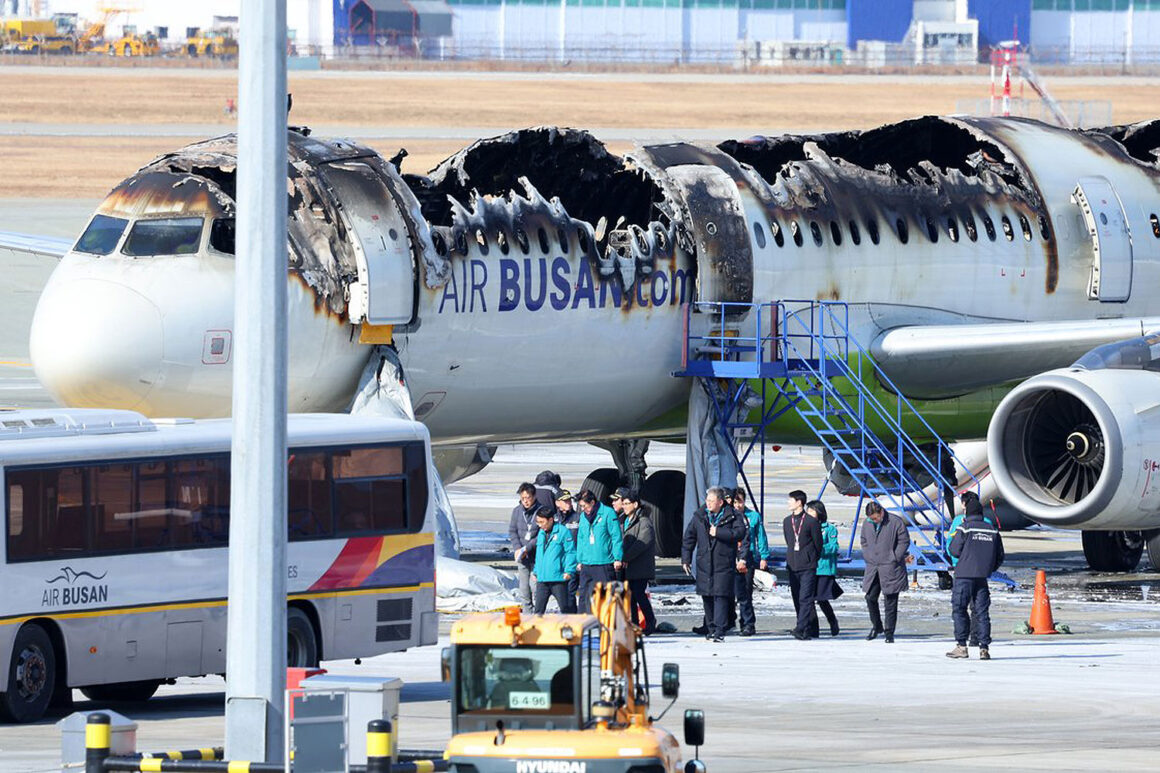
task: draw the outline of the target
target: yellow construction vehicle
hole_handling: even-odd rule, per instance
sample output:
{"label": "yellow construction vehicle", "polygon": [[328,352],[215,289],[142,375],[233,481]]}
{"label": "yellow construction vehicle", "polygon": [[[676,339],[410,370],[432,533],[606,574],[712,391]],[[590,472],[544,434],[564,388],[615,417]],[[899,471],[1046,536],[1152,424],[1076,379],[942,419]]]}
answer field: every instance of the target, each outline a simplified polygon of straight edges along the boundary
{"label": "yellow construction vehicle", "polygon": [[155,56],[160,54],[160,44],[158,38],[152,32],[148,32],[143,35],[139,35],[134,32],[127,31],[120,39],[108,43],[106,51],[110,56],[137,57],[146,56]]}
{"label": "yellow construction vehicle", "polygon": [[[444,678],[451,681],[452,737],[444,756],[452,773],[668,773],[705,771],[704,765],[695,758],[682,768],[679,742],[650,716],[648,674],[641,629],[632,623],[628,590],[619,583],[597,584],[592,595],[592,615],[523,616],[517,606],[502,612],[467,616],[452,626],[451,647],[444,651]],[[685,715],[685,742],[693,747],[703,744],[704,714],[690,709]],[[679,691],[679,671],[676,664],[665,664],[662,671],[662,694],[674,703]]]}
{"label": "yellow construction vehicle", "polygon": [[191,57],[224,58],[232,58],[238,55],[238,44],[232,31],[226,29],[205,31],[195,30],[195,34],[188,36],[184,49],[187,55]]}
{"label": "yellow construction vehicle", "polygon": [[70,34],[63,34],[54,19],[8,19],[0,22],[2,41],[0,47],[6,53],[35,54],[48,53],[71,54],[77,50],[76,38]]}

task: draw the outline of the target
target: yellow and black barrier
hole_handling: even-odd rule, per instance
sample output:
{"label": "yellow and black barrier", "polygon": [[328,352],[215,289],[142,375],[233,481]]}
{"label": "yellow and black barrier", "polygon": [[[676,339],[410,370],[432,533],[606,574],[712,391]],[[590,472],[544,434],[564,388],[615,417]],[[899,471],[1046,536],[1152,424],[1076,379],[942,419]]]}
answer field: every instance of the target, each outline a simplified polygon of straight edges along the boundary
{"label": "yellow and black barrier", "polygon": [[145,759],[162,759],[180,761],[220,761],[224,759],[224,749],[220,747],[213,747],[193,750],[184,750],[144,753],[129,756]]}
{"label": "yellow and black barrier", "polygon": [[[223,749],[211,748],[113,757],[110,753],[111,732],[110,719],[107,714],[96,712],[88,716],[86,727],[86,746],[85,773],[281,773],[288,769],[283,764],[222,760]],[[351,766],[352,773],[441,773],[449,768],[447,761],[431,753],[432,759],[419,759],[412,757],[391,763],[391,723],[386,720],[374,720],[367,724],[367,749],[368,757],[366,766]]]}

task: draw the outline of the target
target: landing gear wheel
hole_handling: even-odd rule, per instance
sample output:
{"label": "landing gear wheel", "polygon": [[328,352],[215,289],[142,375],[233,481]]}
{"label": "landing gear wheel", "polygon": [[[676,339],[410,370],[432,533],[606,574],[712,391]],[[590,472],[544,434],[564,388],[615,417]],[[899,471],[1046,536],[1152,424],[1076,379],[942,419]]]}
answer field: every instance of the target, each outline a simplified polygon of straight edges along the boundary
{"label": "landing gear wheel", "polygon": [[675,470],[659,470],[648,477],[641,492],[642,501],[651,508],[657,543],[657,556],[669,558],[680,556],[684,525],[685,473]]}
{"label": "landing gear wheel", "polygon": [[1144,549],[1144,537],[1141,531],[1082,531],[1083,551],[1089,566],[1093,571],[1104,572],[1130,572],[1136,570]]}
{"label": "landing gear wheel", "polygon": [[581,488],[590,491],[601,504],[609,504],[611,495],[620,484],[620,474],[615,468],[598,468],[590,473],[584,481]]}
{"label": "landing gear wheel", "polygon": [[1146,546],[1149,559],[1152,569],[1156,571],[1160,571],[1160,530],[1145,533]]}
{"label": "landing gear wheel", "polygon": [[94,685],[81,688],[81,693],[90,700],[100,702],[145,702],[152,697],[160,685],[160,681],[154,680]]}
{"label": "landing gear wheel", "polygon": [[312,623],[306,613],[296,607],[291,607],[287,613],[287,667],[312,668],[317,667],[319,660],[319,650],[317,640]]}
{"label": "landing gear wheel", "polygon": [[9,721],[22,723],[35,721],[43,716],[53,696],[57,674],[56,656],[51,640],[43,628],[35,624],[27,624],[18,631],[13,643],[12,658],[9,668],[7,692],[0,694],[0,715]]}

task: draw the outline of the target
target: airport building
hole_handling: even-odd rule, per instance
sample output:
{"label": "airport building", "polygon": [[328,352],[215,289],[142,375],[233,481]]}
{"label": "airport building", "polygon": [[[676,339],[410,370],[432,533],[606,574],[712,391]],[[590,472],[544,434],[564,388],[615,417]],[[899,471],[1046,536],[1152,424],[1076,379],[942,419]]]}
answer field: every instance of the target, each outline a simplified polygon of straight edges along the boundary
{"label": "airport building", "polygon": [[[1001,41],[1019,40],[1033,62],[1120,64],[1160,63],[1160,0],[288,0],[288,22],[298,52],[323,56],[389,57],[577,62],[582,61],[739,64],[746,67],[794,64],[885,66],[915,64],[965,64],[987,60],[987,52]],[[205,29],[237,22],[238,0],[211,0],[193,5],[145,0],[112,15],[112,25],[131,24],[139,31],[159,29],[173,45],[195,27]],[[112,7],[107,0],[0,0],[0,7],[10,15],[33,13],[75,13],[83,20],[95,20]]]}

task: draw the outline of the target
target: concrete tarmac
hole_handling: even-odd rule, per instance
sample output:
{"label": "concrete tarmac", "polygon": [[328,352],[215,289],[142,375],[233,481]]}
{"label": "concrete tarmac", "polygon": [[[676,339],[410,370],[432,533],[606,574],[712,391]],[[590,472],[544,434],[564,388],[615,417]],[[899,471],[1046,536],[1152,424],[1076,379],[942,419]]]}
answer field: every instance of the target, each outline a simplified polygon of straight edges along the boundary
{"label": "concrete tarmac", "polygon": [[[682,696],[663,724],[679,733],[681,710],[696,707],[707,711],[708,744],[701,752],[711,771],[759,771],[846,768],[964,771],[1003,769],[1045,770],[1150,769],[1157,767],[1160,666],[1160,576],[1143,561],[1139,574],[1105,576],[1086,571],[1077,533],[1038,529],[1005,535],[1009,573],[1020,585],[1010,592],[993,585],[994,661],[950,661],[942,654],[952,645],[949,592],[938,591],[933,577],[919,577],[919,587],[903,596],[896,644],[863,640],[868,624],[856,574],[839,578],[846,593],[835,605],[842,629],[837,638],[798,643],[785,632],[793,625],[792,604],[784,583],[756,597],[759,636],[712,645],[687,632],[700,618],[700,601],[688,584],[663,585],[652,595],[661,620],[671,622],[680,633],[652,637],[647,645],[654,677],[665,660],[682,665]],[[566,486],[576,492],[588,471],[609,464],[607,454],[585,444],[535,444],[499,447],[495,461],[481,473],[449,487],[466,545],[497,555],[518,485],[546,467],[561,473]],[[139,749],[146,751],[222,744],[224,681],[214,676],[179,680],[148,703],[112,707],[139,722]],[[404,748],[440,748],[448,737],[448,687],[438,681],[440,645],[371,658],[356,667],[351,660],[324,663],[331,671],[398,676],[405,680],[400,731]],[[0,293],[5,324],[0,326],[0,404],[27,404],[39,393],[27,364],[27,322],[52,263],[0,251],[6,270]],[[822,465],[816,449],[788,447],[768,455],[765,507],[771,544],[782,547],[779,524],[787,491],[801,487],[813,495],[821,484]],[[0,726],[0,772],[58,770],[60,737],[53,717],[27,727]],[[0,229],[67,236],[77,234],[96,202],[0,201]],[[1010,632],[1029,615],[1035,569],[1047,568],[1056,620],[1071,625],[1072,636],[1020,637]],[[654,442],[648,456],[651,468],[683,468],[684,446]],[[850,538],[856,500],[825,497],[844,542]],[[77,709],[98,708],[74,691]],[[454,616],[445,615],[440,625],[445,637]],[[760,470],[747,468],[756,489]]]}

